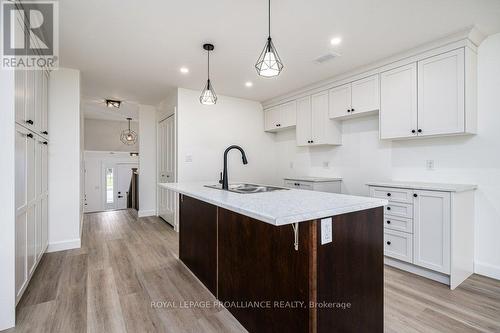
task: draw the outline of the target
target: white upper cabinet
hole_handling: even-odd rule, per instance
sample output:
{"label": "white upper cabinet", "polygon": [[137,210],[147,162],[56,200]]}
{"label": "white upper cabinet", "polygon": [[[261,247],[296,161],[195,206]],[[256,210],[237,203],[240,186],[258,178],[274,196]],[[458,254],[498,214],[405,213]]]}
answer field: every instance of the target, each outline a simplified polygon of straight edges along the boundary
{"label": "white upper cabinet", "polygon": [[296,101],[286,103],[268,109],[264,111],[265,127],[265,131],[275,132],[284,129],[290,128],[296,125]]}
{"label": "white upper cabinet", "polygon": [[408,65],[396,68],[388,71],[381,74],[381,89],[380,134],[381,139],[386,139],[403,138],[412,135],[417,136],[417,69],[416,62]]}
{"label": "white upper cabinet", "polygon": [[330,107],[329,112],[329,118],[337,118],[344,117],[350,114],[351,104],[351,85],[350,83],[331,89],[329,92]]}
{"label": "white upper cabinet", "polygon": [[311,130],[311,120],[312,122],[311,113],[311,98],[312,97],[308,96],[297,100],[297,116],[296,135],[297,145],[302,146],[309,145],[312,137]]}
{"label": "white upper cabinet", "polygon": [[331,89],[329,93],[330,103],[330,109],[329,114],[330,118],[345,118],[358,116],[369,112],[378,111],[380,107],[379,104],[380,97],[379,88],[379,75],[377,74]]}
{"label": "white upper cabinet", "polygon": [[428,136],[476,133],[476,54],[468,48],[461,48],[423,59],[405,66],[390,70],[381,74],[381,99],[380,122],[380,139],[391,139]]}
{"label": "white upper cabinet", "polygon": [[464,64],[464,49],[460,49],[432,57],[418,62],[418,119],[419,135],[430,135],[463,133],[465,131],[464,78],[465,73]]}
{"label": "white upper cabinet", "polygon": [[375,75],[359,80],[352,82],[351,86],[352,95],[351,110],[351,114],[357,115],[358,114],[375,111],[379,110],[380,106],[379,78],[379,75]]}
{"label": "white upper cabinet", "polygon": [[340,125],[337,121],[329,119],[329,91],[325,91],[320,93],[297,100],[297,145],[300,146],[325,145],[341,145],[341,129]]}

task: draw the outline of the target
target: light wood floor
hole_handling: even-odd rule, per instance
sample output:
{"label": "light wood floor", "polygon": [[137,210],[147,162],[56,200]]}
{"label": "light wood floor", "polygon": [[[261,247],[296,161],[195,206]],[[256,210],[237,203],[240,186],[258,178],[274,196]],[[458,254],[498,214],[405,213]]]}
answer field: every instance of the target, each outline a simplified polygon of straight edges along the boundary
{"label": "light wood floor", "polygon": [[[245,332],[244,328],[223,308],[179,308],[182,301],[215,301],[214,297],[203,287],[177,259],[178,236],[169,225],[157,218],[138,218],[134,210],[89,214],[85,216],[81,249],[45,254],[17,309],[17,327],[7,332],[162,332]],[[385,268],[385,332],[500,332],[500,281],[474,275],[453,292],[447,286],[391,268]],[[169,307],[156,309],[151,307],[151,301],[173,301]]]}

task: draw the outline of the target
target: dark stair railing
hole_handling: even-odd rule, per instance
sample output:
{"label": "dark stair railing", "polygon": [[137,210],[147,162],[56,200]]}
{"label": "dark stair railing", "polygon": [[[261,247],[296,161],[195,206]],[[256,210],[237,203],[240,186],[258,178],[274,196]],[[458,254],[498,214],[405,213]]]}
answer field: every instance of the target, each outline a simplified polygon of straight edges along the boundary
{"label": "dark stair railing", "polygon": [[130,183],[129,190],[127,193],[127,208],[132,208],[138,210],[139,210],[139,178],[138,169],[136,168],[132,168],[132,174]]}

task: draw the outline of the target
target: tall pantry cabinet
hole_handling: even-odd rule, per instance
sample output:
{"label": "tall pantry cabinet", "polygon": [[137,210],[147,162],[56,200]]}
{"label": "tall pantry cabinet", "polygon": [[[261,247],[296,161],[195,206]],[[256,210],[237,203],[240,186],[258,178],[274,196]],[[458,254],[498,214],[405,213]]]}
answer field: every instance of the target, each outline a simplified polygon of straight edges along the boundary
{"label": "tall pantry cabinet", "polygon": [[29,281],[48,246],[48,149],[49,141],[48,118],[48,73],[44,70],[15,70],[15,115],[16,123],[15,146],[15,173],[16,243],[15,273],[16,303],[20,299]]}

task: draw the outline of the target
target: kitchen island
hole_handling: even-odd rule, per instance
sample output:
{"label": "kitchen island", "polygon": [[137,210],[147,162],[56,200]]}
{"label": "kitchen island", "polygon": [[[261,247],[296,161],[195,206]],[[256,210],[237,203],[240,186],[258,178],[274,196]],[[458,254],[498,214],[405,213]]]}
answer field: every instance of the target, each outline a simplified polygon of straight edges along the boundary
{"label": "kitchen island", "polygon": [[159,185],[179,194],[179,258],[249,332],[383,332],[383,206],[387,204],[386,200],[380,199],[294,189],[286,189],[269,192],[243,194],[205,187],[205,183],[167,183]]}

